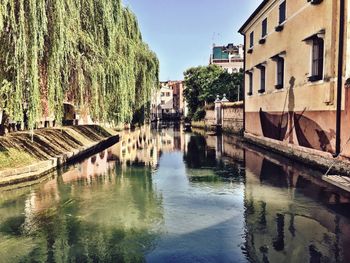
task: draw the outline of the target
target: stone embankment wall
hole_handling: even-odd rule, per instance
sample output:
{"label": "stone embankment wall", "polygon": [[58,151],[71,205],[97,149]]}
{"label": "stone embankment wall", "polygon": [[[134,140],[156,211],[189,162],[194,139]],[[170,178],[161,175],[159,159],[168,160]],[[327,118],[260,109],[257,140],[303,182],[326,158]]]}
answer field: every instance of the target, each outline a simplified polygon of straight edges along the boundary
{"label": "stone embankment wall", "polygon": [[[221,121],[222,129],[227,132],[236,133],[243,133],[243,102],[222,102],[221,109],[221,113],[222,119]],[[217,113],[214,105],[210,105],[206,107],[205,126],[209,128],[217,124]]]}
{"label": "stone embankment wall", "polygon": [[29,132],[14,132],[0,138],[0,186],[15,184],[38,179],[56,167],[89,155],[99,151],[119,141],[119,136],[112,130],[108,130],[96,125],[84,125],[82,126],[73,126],[61,128],[48,128],[35,130],[33,134]]}

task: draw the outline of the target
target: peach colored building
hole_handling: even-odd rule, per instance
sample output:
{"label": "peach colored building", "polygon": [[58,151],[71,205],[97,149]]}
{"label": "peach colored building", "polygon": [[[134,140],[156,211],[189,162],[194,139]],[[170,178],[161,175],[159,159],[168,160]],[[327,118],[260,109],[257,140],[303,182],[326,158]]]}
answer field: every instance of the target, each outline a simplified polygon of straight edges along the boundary
{"label": "peach colored building", "polygon": [[183,97],[184,85],[183,81],[169,81],[168,84],[172,89],[173,91],[173,103],[174,111],[180,115],[182,116],[184,114],[185,100],[184,95]]}
{"label": "peach colored building", "polygon": [[346,87],[346,81],[350,76],[350,66],[349,62],[350,54],[350,31],[348,27],[350,23],[349,8],[349,0],[264,0],[244,24],[239,31],[244,36],[245,48],[245,137],[258,142],[268,142],[270,147],[286,146],[296,150],[328,157],[341,155],[350,158],[350,145],[347,141],[350,137],[350,89]]}

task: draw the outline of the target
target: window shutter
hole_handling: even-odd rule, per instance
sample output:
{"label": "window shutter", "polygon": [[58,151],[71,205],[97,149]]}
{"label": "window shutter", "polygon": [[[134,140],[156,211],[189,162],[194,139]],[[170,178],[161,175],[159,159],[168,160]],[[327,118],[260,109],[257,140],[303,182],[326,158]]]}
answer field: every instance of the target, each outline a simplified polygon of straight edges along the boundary
{"label": "window shutter", "polygon": [[261,67],[260,70],[261,75],[260,82],[261,80],[260,87],[260,91],[261,93],[265,92],[266,82],[266,69],[265,67]]}
{"label": "window shutter", "polygon": [[277,62],[277,85],[281,88],[283,88],[284,78],[284,60],[283,58],[279,58]]}
{"label": "window shutter", "polygon": [[311,80],[313,81],[322,79],[323,75],[324,52],[324,43],[323,39],[319,38],[315,38],[313,41],[312,56],[312,73]]}
{"label": "window shutter", "polygon": [[249,90],[248,95],[252,95],[253,93],[253,73],[250,72],[248,75],[249,77]]}
{"label": "window shutter", "polygon": [[254,31],[250,33],[250,48],[253,47],[254,43]]}
{"label": "window shutter", "polygon": [[267,34],[267,17],[264,21],[263,19],[262,26],[262,37],[265,37]]}
{"label": "window shutter", "polygon": [[281,3],[279,7],[279,24],[282,24],[286,19],[286,1],[285,1]]}

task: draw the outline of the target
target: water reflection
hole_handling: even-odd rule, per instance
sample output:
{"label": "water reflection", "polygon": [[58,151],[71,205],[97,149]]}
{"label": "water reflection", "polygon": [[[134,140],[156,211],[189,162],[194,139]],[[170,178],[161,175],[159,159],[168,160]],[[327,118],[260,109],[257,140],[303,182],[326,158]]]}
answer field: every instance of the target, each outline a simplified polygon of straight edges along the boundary
{"label": "water reflection", "polygon": [[49,180],[35,187],[10,191],[0,191],[0,262],[221,262],[350,262],[350,252],[346,249],[350,243],[350,196],[331,187],[325,182],[320,180],[319,173],[270,153],[244,144],[237,137],[183,133],[181,127],[172,125],[160,125],[156,127],[146,127],[123,133],[122,141],[110,148],[77,164],[58,172]]}
{"label": "water reflection", "polygon": [[[246,210],[245,214],[246,220],[246,249],[249,260],[255,262],[349,262],[350,256],[346,249],[350,241],[350,233],[348,213],[349,195],[341,194],[326,183],[320,180],[320,173],[290,162],[254,149],[245,149],[246,174],[245,197]],[[336,214],[336,210],[342,214]]]}

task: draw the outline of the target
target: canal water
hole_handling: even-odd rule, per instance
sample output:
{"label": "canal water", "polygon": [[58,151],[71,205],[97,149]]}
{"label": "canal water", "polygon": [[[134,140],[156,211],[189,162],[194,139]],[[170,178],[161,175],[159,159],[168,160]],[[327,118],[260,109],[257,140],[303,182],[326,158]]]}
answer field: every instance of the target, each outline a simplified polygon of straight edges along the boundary
{"label": "canal water", "polygon": [[6,189],[0,190],[0,262],[192,262],[350,262],[350,230],[349,195],[331,187],[320,179],[321,173],[249,145],[243,145],[240,140],[232,136],[213,136],[197,133],[183,133],[179,127],[162,126],[154,128],[147,127],[123,134],[121,142],[98,154],[53,174],[45,181],[35,186],[12,190]]}

